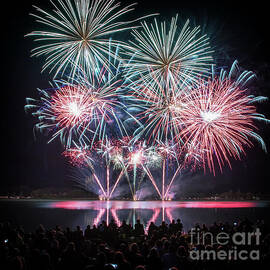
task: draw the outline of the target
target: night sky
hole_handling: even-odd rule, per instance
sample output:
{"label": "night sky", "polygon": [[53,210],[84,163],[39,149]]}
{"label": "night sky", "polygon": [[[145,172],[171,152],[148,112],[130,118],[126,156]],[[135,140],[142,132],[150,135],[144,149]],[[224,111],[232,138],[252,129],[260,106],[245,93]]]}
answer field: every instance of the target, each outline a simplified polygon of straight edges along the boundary
{"label": "night sky", "polygon": [[[61,155],[62,147],[58,141],[47,144],[47,138],[38,133],[34,136],[33,129],[36,119],[24,113],[25,97],[38,97],[36,88],[46,89],[50,86],[48,82],[52,80],[52,76],[47,72],[41,73],[44,58],[30,58],[30,50],[36,46],[31,38],[27,38],[23,36],[33,30],[37,30],[39,26],[29,14],[34,11],[32,4],[50,11],[52,6],[48,0],[30,0],[17,2],[9,1],[1,13],[7,13],[2,24],[1,34],[2,44],[2,81],[4,85],[2,89],[2,118],[4,122],[2,126],[2,141],[3,172],[0,183],[0,191],[15,186],[45,187],[49,186],[62,187],[70,185],[69,168]],[[258,78],[254,83],[257,95],[265,95],[270,97],[269,33],[269,10],[266,6],[257,4],[265,1],[249,2],[241,2],[216,1],[212,3],[208,1],[154,1],[138,0],[136,12],[131,13],[133,17],[159,12],[161,18],[168,20],[177,13],[185,19],[190,16],[192,22],[202,24],[204,32],[210,34],[211,44],[215,49],[216,53],[215,57],[224,65],[232,63],[234,59],[238,59],[242,68],[254,70]],[[246,191],[261,191],[270,193],[270,154],[265,154],[255,142],[255,147],[247,151],[247,155],[240,161],[232,162],[233,170],[225,169],[223,175],[219,174],[215,177],[203,174],[193,175],[185,181],[185,186],[208,189],[210,191],[225,191],[231,189]],[[265,140],[268,149],[270,149],[270,125],[260,125],[261,130],[259,132]],[[258,106],[258,111],[270,118],[270,102]],[[134,1],[121,1],[123,5]]]}

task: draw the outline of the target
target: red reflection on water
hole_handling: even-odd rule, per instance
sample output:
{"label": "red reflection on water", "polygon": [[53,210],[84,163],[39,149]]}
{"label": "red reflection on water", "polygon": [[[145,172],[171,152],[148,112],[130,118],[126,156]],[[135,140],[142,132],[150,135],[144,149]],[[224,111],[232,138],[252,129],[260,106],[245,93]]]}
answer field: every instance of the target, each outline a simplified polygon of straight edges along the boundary
{"label": "red reflection on water", "polygon": [[[129,214],[125,217],[131,216],[133,217],[130,224],[134,226],[138,217],[144,226],[146,231],[147,232],[151,222],[155,223],[160,217],[162,221],[168,220],[171,223],[173,219],[172,211],[175,209],[184,208],[223,208],[247,208],[264,207],[265,203],[261,202],[241,201],[55,201],[53,202],[48,202],[42,203],[42,206],[48,208],[57,208],[73,210],[89,210],[94,217],[91,224],[98,225],[104,219],[108,225],[110,217],[115,221],[119,227],[121,223],[119,216],[120,210],[128,210]],[[144,215],[140,217],[141,210],[151,210],[150,219],[148,214]],[[137,213],[137,218],[136,217],[136,211],[139,210]]]}
{"label": "red reflection on water", "polygon": [[155,223],[159,215],[160,211],[160,209],[158,208],[152,210],[154,210],[154,211],[152,216],[149,220],[146,226],[146,231],[148,231],[149,227],[151,223],[151,222]]}
{"label": "red reflection on water", "polygon": [[96,225],[98,225],[100,222],[106,210],[104,209],[100,209],[95,219],[94,220],[93,224]]}
{"label": "red reflection on water", "polygon": [[45,203],[44,207],[51,208],[60,208],[74,210],[88,209],[97,210],[109,208],[110,209],[148,209],[175,208],[248,208],[259,207],[263,205],[259,202],[237,201],[185,201],[174,202],[170,201],[166,202],[156,201],[106,201],[108,202],[100,201],[59,201],[55,202]]}
{"label": "red reflection on water", "polygon": [[119,218],[117,214],[117,210],[115,209],[111,209],[111,213],[113,218],[114,218],[115,222],[116,223],[118,227],[120,227],[122,223]]}
{"label": "red reflection on water", "polygon": [[166,208],[165,211],[168,218],[171,223],[173,219],[173,217],[171,213],[171,208]]}
{"label": "red reflection on water", "polygon": [[183,202],[181,206],[179,207],[186,208],[248,208],[257,207],[259,203],[255,202],[239,202],[233,201],[221,202],[217,202],[207,201],[205,202],[200,201],[196,202]]}

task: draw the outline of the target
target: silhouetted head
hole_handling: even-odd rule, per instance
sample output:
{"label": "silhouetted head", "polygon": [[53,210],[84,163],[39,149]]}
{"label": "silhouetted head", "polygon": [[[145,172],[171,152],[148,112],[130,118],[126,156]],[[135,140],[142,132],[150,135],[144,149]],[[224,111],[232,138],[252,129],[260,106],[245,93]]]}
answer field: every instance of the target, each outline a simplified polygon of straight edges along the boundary
{"label": "silhouetted head", "polygon": [[117,251],[116,253],[115,251],[114,259],[116,263],[116,264],[120,264],[124,262],[125,260],[123,253],[121,251]]}
{"label": "silhouetted head", "polygon": [[158,252],[156,248],[152,248],[149,253],[149,257],[156,258],[159,256]]}
{"label": "silhouetted head", "polygon": [[138,245],[136,243],[132,243],[130,247],[130,251],[134,253],[137,253],[138,251]]}
{"label": "silhouetted head", "polygon": [[134,269],[137,270],[145,270],[145,267],[143,265],[139,265]]}

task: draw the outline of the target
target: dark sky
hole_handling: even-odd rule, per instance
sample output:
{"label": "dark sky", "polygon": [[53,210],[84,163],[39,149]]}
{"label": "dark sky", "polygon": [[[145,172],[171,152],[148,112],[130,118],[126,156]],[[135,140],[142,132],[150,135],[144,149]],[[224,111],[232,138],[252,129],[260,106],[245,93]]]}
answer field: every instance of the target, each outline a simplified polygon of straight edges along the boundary
{"label": "dark sky", "polygon": [[[3,120],[2,129],[3,161],[2,164],[4,173],[0,182],[0,191],[15,186],[25,185],[33,187],[48,186],[55,186],[59,187],[69,184],[68,167],[61,156],[61,145],[57,142],[47,145],[46,138],[38,134],[34,139],[33,130],[35,120],[24,112],[25,97],[37,97],[37,88],[47,89],[52,78],[47,72],[40,74],[43,62],[41,58],[30,58],[30,51],[35,45],[31,38],[25,38],[24,35],[39,28],[29,13],[34,11],[32,4],[50,10],[52,6],[48,0],[30,0],[17,2],[9,1],[2,13],[7,13],[3,21],[1,30],[2,48],[2,81],[5,85],[2,89],[2,112]],[[168,20],[178,12],[183,19],[189,17],[196,23],[202,24],[204,31],[210,35],[218,59],[224,58],[227,63],[232,63],[234,59],[238,59],[242,67],[254,70],[258,77],[256,92],[270,97],[269,68],[269,19],[268,8],[264,5],[265,1],[252,2],[244,1],[223,2],[219,1],[212,2],[208,1],[158,1],[138,0],[137,11],[132,16],[138,16],[158,12],[161,18]],[[207,186],[211,190],[215,189],[219,190],[234,189],[263,191],[270,192],[270,167],[270,155],[265,155],[256,143],[255,148],[247,151],[247,156],[241,161],[233,162],[233,171],[226,169],[223,175],[218,174],[215,178],[207,175],[196,176],[196,180],[190,180],[190,184]],[[264,138],[270,150],[270,126],[263,125],[260,133]],[[265,114],[270,118],[270,103],[259,106],[259,111]],[[124,4],[134,1],[120,1]]]}

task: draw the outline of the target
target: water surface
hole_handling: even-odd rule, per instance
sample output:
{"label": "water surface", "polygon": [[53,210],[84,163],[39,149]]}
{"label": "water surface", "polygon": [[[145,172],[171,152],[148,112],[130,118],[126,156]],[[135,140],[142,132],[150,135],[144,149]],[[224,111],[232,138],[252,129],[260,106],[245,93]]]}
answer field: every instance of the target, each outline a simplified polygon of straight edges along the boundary
{"label": "water surface", "polygon": [[30,200],[0,200],[0,208],[1,214],[0,221],[10,221],[15,224],[22,225],[26,231],[34,230],[39,224],[43,224],[47,228],[51,228],[59,225],[64,228],[69,227],[73,229],[79,224],[83,229],[88,225],[98,224],[103,220],[109,223],[112,218],[119,225],[123,219],[133,225],[138,218],[144,224],[146,231],[151,221],[160,224],[163,219],[167,223],[180,218],[184,226],[185,231],[193,227],[195,223],[204,223],[209,226],[214,222],[235,222],[246,217],[253,221],[260,219],[264,219],[266,223],[270,224],[269,209],[270,211],[270,202],[264,201],[165,201],[89,201],[85,200],[81,201],[77,200]]}

